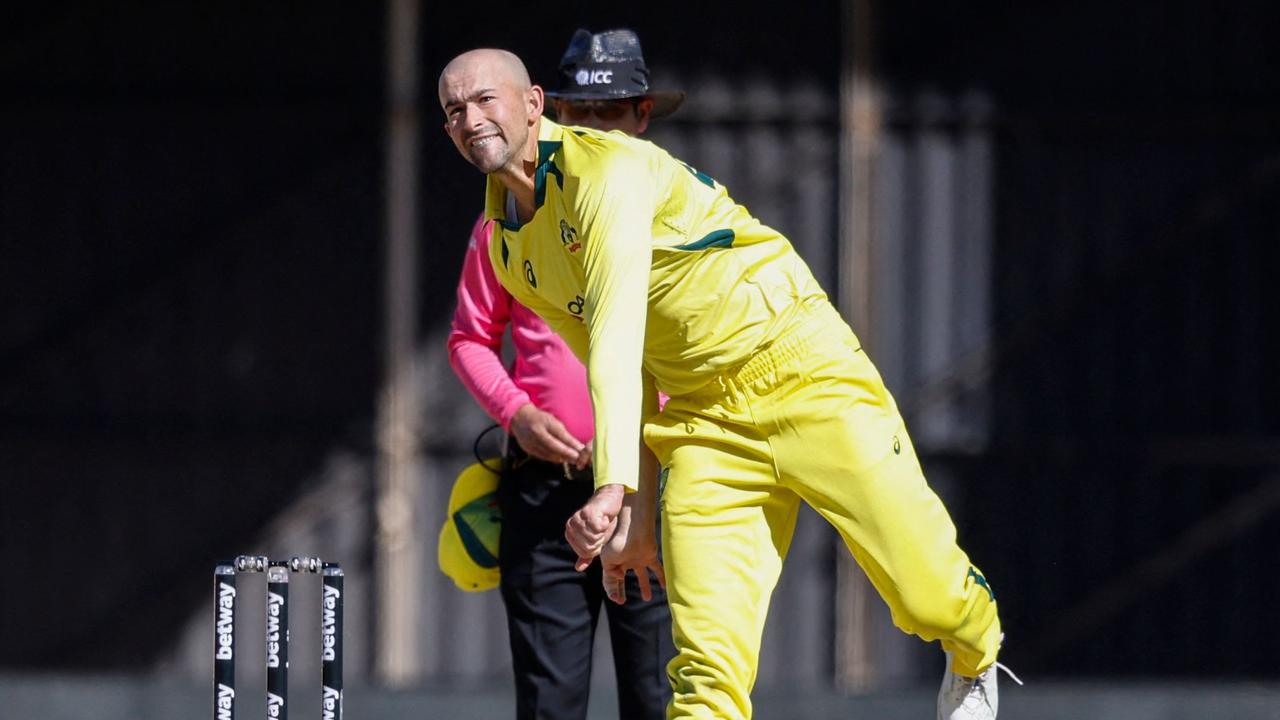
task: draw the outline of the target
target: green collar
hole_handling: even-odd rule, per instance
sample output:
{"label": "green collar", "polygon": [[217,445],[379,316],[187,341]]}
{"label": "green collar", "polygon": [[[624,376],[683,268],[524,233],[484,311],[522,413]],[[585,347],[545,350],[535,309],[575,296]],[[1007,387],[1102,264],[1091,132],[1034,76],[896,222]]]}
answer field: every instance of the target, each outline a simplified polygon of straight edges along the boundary
{"label": "green collar", "polygon": [[[563,191],[564,178],[562,172],[555,164],[553,159],[554,155],[562,146],[563,127],[543,117],[537,144],[537,164],[534,177],[535,213],[545,204],[547,174],[553,175]],[[506,191],[504,186],[491,176],[488,180],[488,199],[486,205],[486,216],[495,220],[506,230],[518,231],[522,226],[518,221],[505,219],[505,203]]]}

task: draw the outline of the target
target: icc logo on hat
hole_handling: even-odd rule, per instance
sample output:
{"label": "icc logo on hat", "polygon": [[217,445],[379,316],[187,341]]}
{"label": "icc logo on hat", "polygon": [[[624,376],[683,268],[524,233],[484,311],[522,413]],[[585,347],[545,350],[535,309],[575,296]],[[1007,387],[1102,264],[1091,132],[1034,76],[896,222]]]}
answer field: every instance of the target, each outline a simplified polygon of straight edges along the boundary
{"label": "icc logo on hat", "polygon": [[579,69],[575,75],[575,80],[578,85],[583,86],[598,84],[608,84],[612,82],[613,71],[609,69],[596,69],[592,70],[584,69]]}

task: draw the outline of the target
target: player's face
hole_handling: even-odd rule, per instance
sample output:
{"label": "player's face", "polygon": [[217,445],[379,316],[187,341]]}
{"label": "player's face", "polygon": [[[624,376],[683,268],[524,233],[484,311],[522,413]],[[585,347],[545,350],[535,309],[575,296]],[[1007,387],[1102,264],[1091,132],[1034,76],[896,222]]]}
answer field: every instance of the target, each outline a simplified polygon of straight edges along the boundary
{"label": "player's face", "polygon": [[527,143],[531,126],[541,112],[542,90],[536,86],[523,91],[499,73],[490,72],[482,65],[472,65],[445,76],[441,81],[440,98],[446,117],[444,128],[461,154],[482,172],[488,174],[504,168],[518,165],[521,151]]}
{"label": "player's face", "polygon": [[605,131],[618,130],[632,136],[639,136],[647,127],[654,101],[648,97],[613,100],[600,100],[578,101],[560,100],[556,102],[557,119],[564,124],[582,126]]}

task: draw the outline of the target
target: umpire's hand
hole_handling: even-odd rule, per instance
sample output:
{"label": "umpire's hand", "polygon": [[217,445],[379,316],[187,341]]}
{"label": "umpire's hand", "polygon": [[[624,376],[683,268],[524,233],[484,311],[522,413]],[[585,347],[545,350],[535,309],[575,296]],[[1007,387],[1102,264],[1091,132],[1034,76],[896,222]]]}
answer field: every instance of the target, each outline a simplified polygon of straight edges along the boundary
{"label": "umpire's hand", "polygon": [[609,484],[598,488],[586,504],[571,516],[565,525],[565,537],[579,558],[575,566],[578,571],[585,570],[600,552],[605,543],[613,534],[619,513],[622,507],[625,490],[622,484]]}
{"label": "umpire's hand", "polygon": [[531,403],[527,403],[518,409],[511,419],[509,426],[510,431],[520,445],[530,456],[553,463],[570,463],[580,470],[585,468],[591,462],[591,449],[576,439],[557,417],[536,407]]}

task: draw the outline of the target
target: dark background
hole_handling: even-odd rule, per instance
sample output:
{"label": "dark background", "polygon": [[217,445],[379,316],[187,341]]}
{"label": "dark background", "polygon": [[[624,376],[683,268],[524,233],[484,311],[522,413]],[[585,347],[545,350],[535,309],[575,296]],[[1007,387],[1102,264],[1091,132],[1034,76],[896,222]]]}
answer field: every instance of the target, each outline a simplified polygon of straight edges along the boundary
{"label": "dark background", "polygon": [[[7,7],[0,23],[0,550],[6,565],[0,604],[0,667],[96,669],[146,666],[207,589],[207,568],[266,523],[335,444],[370,453],[381,366],[385,8],[375,3],[114,4],[39,4]],[[1266,3],[1059,4],[1025,7],[910,2],[875,4],[875,58],[895,123],[918,91],[981,91],[993,100],[996,151],[992,445],[977,455],[931,457],[963,477],[957,522],[967,548],[997,581],[1006,631],[1019,639],[1027,669],[1061,675],[1275,677],[1278,521],[1271,499],[1280,458],[1278,310],[1269,285],[1280,266],[1280,121],[1276,6]],[[571,4],[532,12],[517,4],[424,7],[421,25],[423,122],[420,218],[423,327],[447,321],[465,231],[479,206],[482,178],[462,161],[437,126],[434,80],[448,57],[479,44],[509,48],[527,58],[534,80],[554,85],[555,54],[576,27],[632,26],[647,52],[679,72],[817,78],[837,94],[842,32],[836,3],[703,5],[659,2],[623,11]]]}

